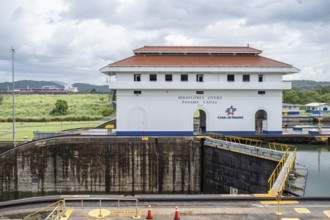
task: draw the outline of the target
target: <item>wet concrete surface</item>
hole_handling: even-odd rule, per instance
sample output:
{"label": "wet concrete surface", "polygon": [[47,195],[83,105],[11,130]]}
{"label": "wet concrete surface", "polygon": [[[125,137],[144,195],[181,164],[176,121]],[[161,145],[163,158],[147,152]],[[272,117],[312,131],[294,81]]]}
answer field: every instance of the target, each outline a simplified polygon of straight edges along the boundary
{"label": "wet concrete surface", "polygon": [[[293,200],[282,200],[280,203],[280,211],[281,215],[278,215],[278,204],[276,200],[258,200],[258,198],[250,201],[235,201],[229,198],[224,201],[182,201],[173,199],[173,201],[164,202],[160,201],[154,202],[139,202],[136,207],[134,203],[122,202],[118,208],[118,204],[106,202],[102,202],[102,205],[96,201],[82,204],[80,203],[67,203],[65,210],[66,217],[61,220],[92,219],[103,219],[107,220],[128,219],[146,219],[148,212],[148,205],[151,204],[151,213],[154,219],[164,220],[171,219],[175,217],[176,206],[178,206],[178,213],[181,220],[192,220],[239,219],[278,219],[282,220],[317,219],[330,219],[330,199],[324,201],[323,199],[317,200]],[[30,213],[37,209],[43,207],[39,204],[32,204],[28,205],[12,207],[0,208],[0,211],[2,219],[14,219],[5,217],[15,213]]]}

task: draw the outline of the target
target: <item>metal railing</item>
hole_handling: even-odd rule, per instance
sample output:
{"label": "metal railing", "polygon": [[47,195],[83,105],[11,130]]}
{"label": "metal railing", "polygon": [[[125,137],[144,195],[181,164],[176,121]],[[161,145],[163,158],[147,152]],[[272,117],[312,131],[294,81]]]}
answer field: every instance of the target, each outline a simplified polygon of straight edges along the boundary
{"label": "metal railing", "polygon": [[102,206],[102,201],[117,201],[117,207],[120,207],[120,202],[123,201],[131,201],[135,202],[135,204],[136,208],[137,208],[139,200],[136,198],[123,198],[119,197],[115,198],[98,198],[80,197],[73,197],[67,196],[69,197],[63,197],[64,204],[65,204],[69,201],[80,201],[80,207],[82,208],[86,207],[84,205],[84,201],[97,201],[99,202],[99,206],[96,207],[98,207]]}
{"label": "metal railing", "polygon": [[85,208],[85,202],[83,201],[98,201],[99,206],[95,206],[100,210],[99,216],[102,216],[102,201],[115,201],[117,202],[117,206],[118,208],[121,207],[121,201],[126,201],[124,202],[131,201],[135,203],[134,219],[135,218],[141,217],[137,214],[139,214],[138,205],[139,200],[136,198],[123,198],[119,197],[115,198],[98,198],[80,197],[72,197],[68,196],[70,197],[65,197],[63,198],[64,204],[67,204],[67,202],[72,201],[80,201],[80,206],[81,208]]}
{"label": "metal railing", "polygon": [[[45,220],[51,219],[54,220],[60,220],[63,216],[64,214],[65,204],[63,200],[59,200],[51,204],[36,211],[31,214],[28,215],[22,218],[24,219],[21,220],[28,220],[32,217],[36,215],[40,214],[47,211],[50,211],[50,214],[47,216]],[[51,212],[49,209],[54,206],[56,207],[51,210]]]}
{"label": "metal railing", "polygon": [[228,135],[224,135],[216,133],[210,133],[209,136],[210,137],[214,139],[218,139],[228,141],[230,142],[243,144],[255,146],[260,147],[262,144],[262,140],[254,139],[250,138],[246,138],[237,136]]}
{"label": "metal railing", "polygon": [[289,174],[294,166],[296,157],[296,150],[297,148],[293,145],[289,145],[277,143],[270,143],[269,147],[275,147],[275,150],[276,149],[280,148],[284,153],[281,159],[270,176],[268,180],[269,186],[269,194],[276,195],[279,191],[281,194],[285,186],[285,182],[288,178]]}
{"label": "metal railing", "polygon": [[268,180],[269,185],[269,189],[268,193],[272,195],[276,195],[279,191],[281,194],[285,186],[285,182],[287,179],[289,174],[294,166],[296,157],[296,150],[297,148],[293,145],[286,144],[273,142],[268,143],[269,149],[261,148],[262,142],[261,140],[249,138],[245,138],[236,136],[231,136],[214,133],[210,133],[209,136],[212,139],[216,139],[216,141],[206,141],[207,144],[213,144],[218,145],[225,148],[231,148],[240,151],[251,153],[258,155],[267,156],[272,158],[278,161],[278,163],[270,176]]}
{"label": "metal railing", "polygon": [[283,143],[269,142],[268,145],[270,149],[278,150],[283,151],[285,151],[287,154],[290,150],[294,150],[297,148],[294,145],[284,144]]}

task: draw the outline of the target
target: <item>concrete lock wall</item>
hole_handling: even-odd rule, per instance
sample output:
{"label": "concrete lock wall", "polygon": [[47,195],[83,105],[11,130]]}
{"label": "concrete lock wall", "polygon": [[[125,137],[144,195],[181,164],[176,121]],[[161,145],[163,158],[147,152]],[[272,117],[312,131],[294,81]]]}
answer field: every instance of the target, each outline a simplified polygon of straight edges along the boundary
{"label": "concrete lock wall", "polygon": [[278,162],[262,158],[220,149],[212,147],[204,146],[203,151],[203,191],[205,194],[212,193],[217,193],[226,194],[230,193],[230,187],[237,189],[237,194],[258,193],[267,193],[269,189],[268,179],[275,168]]}
{"label": "concrete lock wall", "polygon": [[266,193],[269,187],[267,180],[277,164],[277,162],[244,154],[204,146],[202,141],[194,137],[150,137],[145,142],[139,137],[96,137],[72,136],[70,137],[60,137],[37,141],[26,144],[0,155],[0,200],[7,200],[34,196],[60,194],[85,194],[89,193],[112,194],[124,194],[129,195],[147,193],[175,193],[179,194],[198,193],[230,193],[230,187],[238,189],[238,193]]}
{"label": "concrete lock wall", "polygon": [[89,137],[68,137],[64,138],[55,138],[29,143],[0,156],[0,199],[5,200],[21,198],[31,196],[66,193],[118,193],[122,194],[149,193],[200,193],[201,169],[200,165],[201,145],[198,139],[190,137],[159,137],[161,138],[151,137],[146,141],[142,141],[140,137],[117,137],[113,138]]}

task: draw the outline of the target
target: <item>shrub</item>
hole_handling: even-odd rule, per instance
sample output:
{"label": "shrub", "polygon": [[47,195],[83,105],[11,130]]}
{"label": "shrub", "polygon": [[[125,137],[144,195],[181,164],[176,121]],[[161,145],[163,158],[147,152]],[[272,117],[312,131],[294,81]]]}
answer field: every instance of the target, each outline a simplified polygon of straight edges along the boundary
{"label": "shrub", "polygon": [[113,113],[113,109],[111,108],[107,108],[102,111],[102,116],[104,117],[109,116]]}
{"label": "shrub", "polygon": [[68,107],[68,105],[67,101],[63,100],[59,99],[61,100],[57,100],[55,104],[55,107],[51,110],[50,114],[53,115],[66,115]]}

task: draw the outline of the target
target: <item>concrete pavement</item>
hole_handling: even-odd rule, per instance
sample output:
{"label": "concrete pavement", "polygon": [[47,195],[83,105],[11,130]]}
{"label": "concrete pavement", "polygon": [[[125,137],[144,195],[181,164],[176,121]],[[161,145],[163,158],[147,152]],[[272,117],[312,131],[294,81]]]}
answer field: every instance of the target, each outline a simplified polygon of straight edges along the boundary
{"label": "concrete pavement", "polygon": [[[178,211],[180,216],[180,220],[192,220],[239,219],[263,219],[291,220],[330,219],[330,199],[310,199],[305,198],[302,200],[284,200],[280,202],[280,211],[281,215],[278,215],[278,204],[276,200],[262,200],[262,198],[254,200],[237,201],[229,199],[222,201],[184,201],[180,200],[176,201],[157,201],[151,202],[151,212],[154,219],[165,220],[174,218],[175,208],[178,204]],[[72,220],[83,219],[87,220],[94,219],[114,220],[123,219],[146,219],[148,211],[148,206],[149,202],[145,201],[140,201],[136,208],[135,203],[125,202],[121,202],[119,206],[117,202],[104,201],[101,204],[96,201],[74,202],[70,201],[66,203],[65,216],[60,219],[65,220]],[[10,217],[14,214],[21,213],[29,214],[42,207],[48,204],[31,204],[27,206],[13,206],[0,208],[0,219],[16,219]]]}

